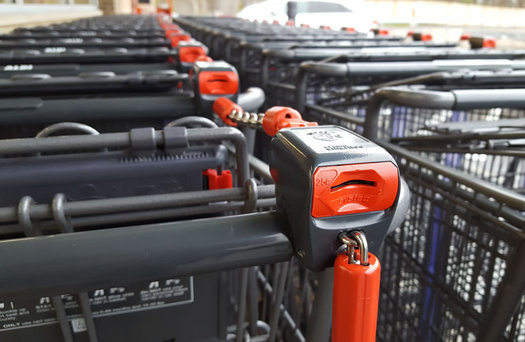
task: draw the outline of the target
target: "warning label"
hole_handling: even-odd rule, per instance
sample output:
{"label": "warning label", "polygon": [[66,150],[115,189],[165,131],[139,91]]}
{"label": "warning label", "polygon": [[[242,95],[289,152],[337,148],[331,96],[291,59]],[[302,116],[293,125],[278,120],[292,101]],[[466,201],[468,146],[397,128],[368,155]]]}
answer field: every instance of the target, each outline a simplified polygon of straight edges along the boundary
{"label": "warning label", "polygon": [[[126,286],[96,289],[88,294],[92,312],[94,317],[98,317],[122,314],[176,305],[192,303],[194,299],[193,277],[181,277],[179,278],[160,280]],[[53,302],[61,301],[65,308],[67,316],[71,321],[75,332],[85,331],[85,326],[79,301],[78,295],[66,294],[56,298],[46,297],[32,299],[12,300],[14,301],[0,299],[0,331],[32,327],[40,325],[57,323]]]}

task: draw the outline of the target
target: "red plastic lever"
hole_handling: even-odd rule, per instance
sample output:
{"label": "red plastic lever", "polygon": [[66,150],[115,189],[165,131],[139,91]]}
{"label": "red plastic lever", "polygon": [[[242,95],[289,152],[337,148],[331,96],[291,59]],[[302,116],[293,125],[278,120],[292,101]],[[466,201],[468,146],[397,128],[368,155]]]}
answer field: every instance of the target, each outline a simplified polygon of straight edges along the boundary
{"label": "red plastic lever", "polygon": [[274,136],[278,131],[284,128],[317,126],[318,124],[315,122],[308,122],[303,120],[301,114],[297,111],[288,107],[284,107],[276,106],[267,110],[264,117],[263,122],[263,128],[266,134],[270,136]]}
{"label": "red plastic lever", "polygon": [[207,177],[208,185],[209,190],[226,189],[234,187],[233,186],[231,170],[223,170],[221,174],[218,174],[217,170],[213,169],[208,169],[203,172],[203,176]]}
{"label": "red plastic lever", "polygon": [[334,267],[333,309],[332,326],[332,342],[375,342],[378,310],[380,275],[380,264],[377,258],[372,254],[368,252],[368,259],[369,265],[365,266],[358,264],[349,264],[347,255],[344,253],[337,256]]}
{"label": "red plastic lever", "polygon": [[230,126],[236,127],[237,123],[234,122],[230,119],[228,117],[233,110],[242,111],[242,108],[238,105],[227,98],[222,97],[214,101],[213,107],[213,111],[221,118],[221,120],[225,123]]}

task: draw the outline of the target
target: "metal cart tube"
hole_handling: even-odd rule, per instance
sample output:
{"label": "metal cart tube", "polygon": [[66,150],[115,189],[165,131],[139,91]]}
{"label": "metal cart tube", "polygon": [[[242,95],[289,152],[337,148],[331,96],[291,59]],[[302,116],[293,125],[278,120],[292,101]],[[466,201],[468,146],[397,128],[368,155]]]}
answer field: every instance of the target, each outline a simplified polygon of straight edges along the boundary
{"label": "metal cart tube", "polygon": [[211,221],[206,219],[131,227],[124,229],[110,229],[18,240],[0,244],[0,257],[11,262],[0,265],[0,293],[5,296],[23,295],[29,292],[33,295],[43,294],[50,295],[83,291],[97,286],[114,284],[165,277],[191,275],[249,266],[286,261],[292,256],[292,246],[284,234],[283,220],[274,212],[215,218]]}

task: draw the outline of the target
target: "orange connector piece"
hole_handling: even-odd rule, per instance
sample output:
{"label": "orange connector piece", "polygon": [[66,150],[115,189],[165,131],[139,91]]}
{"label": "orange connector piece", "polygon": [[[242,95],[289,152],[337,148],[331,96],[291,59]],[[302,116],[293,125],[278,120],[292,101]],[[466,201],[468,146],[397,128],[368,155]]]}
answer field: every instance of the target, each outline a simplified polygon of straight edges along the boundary
{"label": "orange connector piece", "polygon": [[213,107],[213,111],[221,118],[221,120],[225,123],[230,126],[236,127],[237,123],[233,122],[228,116],[234,111],[232,110],[243,111],[241,107],[227,98],[222,97],[214,101]]}
{"label": "orange connector piece", "polygon": [[[267,110],[264,116],[262,123],[263,129],[268,136],[273,136],[280,130],[284,128],[303,127],[309,127],[318,126],[317,122],[308,122],[303,120],[299,112],[291,108],[275,106]],[[229,117],[233,110],[243,113],[243,109],[229,99],[222,97],[214,101],[213,110],[222,120],[222,121],[231,126],[237,126],[236,122],[232,121]]]}
{"label": "orange connector piece", "polygon": [[496,48],[496,40],[492,38],[485,38],[483,41],[482,47],[485,48]]}
{"label": "orange connector piece", "polygon": [[433,38],[432,34],[422,34],[421,37],[421,41],[432,41],[433,39]]}
{"label": "orange connector piece", "polygon": [[274,136],[279,130],[284,128],[317,126],[318,124],[315,122],[308,122],[303,120],[301,114],[297,111],[288,107],[284,107],[276,106],[267,110],[264,117],[263,122],[263,128],[266,134],[270,136]]}

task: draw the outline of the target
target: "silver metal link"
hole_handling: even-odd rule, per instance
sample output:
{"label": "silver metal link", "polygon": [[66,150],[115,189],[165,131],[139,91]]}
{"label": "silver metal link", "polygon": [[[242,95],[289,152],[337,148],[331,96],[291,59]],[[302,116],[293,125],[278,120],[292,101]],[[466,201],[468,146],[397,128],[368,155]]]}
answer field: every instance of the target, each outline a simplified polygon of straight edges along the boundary
{"label": "silver metal link", "polygon": [[[364,232],[358,231],[353,231],[349,233],[340,233],[338,237],[341,243],[343,243],[346,247],[346,252],[349,258],[349,264],[359,264],[365,266],[369,266],[368,259],[368,243]],[[356,257],[356,249],[359,249],[359,263]]]}

